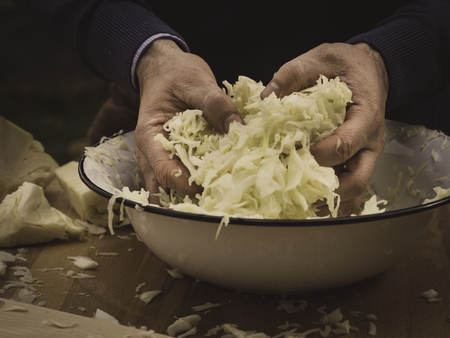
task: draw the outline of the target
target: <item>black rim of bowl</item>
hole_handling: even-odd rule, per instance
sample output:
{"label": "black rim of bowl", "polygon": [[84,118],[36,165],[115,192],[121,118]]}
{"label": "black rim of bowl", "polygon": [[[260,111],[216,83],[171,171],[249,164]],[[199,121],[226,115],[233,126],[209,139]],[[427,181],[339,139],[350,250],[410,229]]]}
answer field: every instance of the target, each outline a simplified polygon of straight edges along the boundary
{"label": "black rim of bowl", "polygon": [[[421,212],[426,210],[430,210],[446,204],[450,203],[450,197],[446,197],[432,202],[411,207],[374,214],[355,216],[349,216],[333,218],[305,219],[267,219],[239,218],[229,217],[229,224],[251,226],[275,226],[279,227],[312,226],[331,226],[354,223],[359,223],[383,220],[388,218],[391,219]],[[213,223],[218,224],[222,221],[223,217],[217,216],[189,213],[151,205],[142,205],[141,203],[118,197],[115,202],[134,209],[138,206],[147,212],[171,217]],[[78,172],[81,179],[91,190],[104,197],[110,199],[113,195],[109,192],[99,187],[89,179],[84,170],[85,155],[83,155],[79,161]],[[109,139],[122,135],[132,131],[127,131],[113,135]],[[96,147],[103,142],[99,142],[93,147]]]}

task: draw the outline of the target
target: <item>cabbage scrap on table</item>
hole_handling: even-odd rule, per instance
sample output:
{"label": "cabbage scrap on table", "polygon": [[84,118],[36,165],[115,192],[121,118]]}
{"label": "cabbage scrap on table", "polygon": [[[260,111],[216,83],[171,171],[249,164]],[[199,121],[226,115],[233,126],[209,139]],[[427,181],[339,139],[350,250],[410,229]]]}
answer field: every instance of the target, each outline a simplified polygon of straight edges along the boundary
{"label": "cabbage scrap on table", "polygon": [[334,168],[320,166],[310,152],[310,147],[333,133],[336,128],[344,122],[347,104],[351,102],[352,93],[339,78],[329,79],[321,75],[315,86],[279,99],[273,94],[261,101],[260,94],[264,88],[263,84],[242,75],[234,85],[224,82],[227,93],[244,118],[246,124],[232,123],[227,134],[219,134],[207,123],[200,110],[187,110],[176,115],[163,126],[168,133],[169,139],[160,134],[155,137],[174,156],[178,157],[190,172],[190,183],[194,182],[203,187],[203,192],[193,200],[172,191],[169,195],[162,193],[161,200],[164,206],[180,211],[199,213],[231,217],[245,217],[271,219],[301,219],[317,217],[315,203],[326,200],[331,216],[336,217],[340,200],[335,191],[339,184]]}

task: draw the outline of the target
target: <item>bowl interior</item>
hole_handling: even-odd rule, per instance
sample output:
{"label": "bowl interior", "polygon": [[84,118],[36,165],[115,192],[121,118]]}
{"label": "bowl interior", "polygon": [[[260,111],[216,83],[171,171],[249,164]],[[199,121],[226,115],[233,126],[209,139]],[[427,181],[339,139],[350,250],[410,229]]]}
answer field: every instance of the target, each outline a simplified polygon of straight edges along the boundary
{"label": "bowl interior", "polygon": [[[423,206],[424,199],[435,197],[434,187],[450,188],[450,141],[444,134],[422,127],[394,121],[386,120],[386,147],[376,163],[370,184],[374,192],[381,198],[390,201],[386,212],[372,217],[389,217],[400,212],[405,213],[416,212],[428,207],[434,207],[450,202],[449,197]],[[110,198],[117,190],[127,186],[132,190],[140,190],[144,185],[144,180],[136,159],[136,147],[134,139],[134,131],[120,133],[105,139],[94,147],[87,148],[85,152],[95,155],[85,155],[80,162],[79,170],[81,179],[92,189],[105,197]],[[160,213],[183,218],[192,216],[185,213],[150,206],[145,208],[146,211]],[[221,222],[218,216],[197,216],[208,221]],[[134,206],[135,202],[126,200],[125,205]],[[359,216],[351,218],[365,218],[365,216]],[[290,220],[279,220],[281,222]],[[261,223],[261,219],[256,222]]]}

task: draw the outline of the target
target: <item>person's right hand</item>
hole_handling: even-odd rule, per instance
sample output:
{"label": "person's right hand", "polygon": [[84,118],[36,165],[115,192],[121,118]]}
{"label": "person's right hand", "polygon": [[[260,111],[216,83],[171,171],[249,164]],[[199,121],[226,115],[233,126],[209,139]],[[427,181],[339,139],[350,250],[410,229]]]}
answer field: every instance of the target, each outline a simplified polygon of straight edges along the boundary
{"label": "person's right hand", "polygon": [[[201,188],[193,183],[191,187],[188,183],[189,171],[177,158],[169,159],[169,153],[158,141],[153,140],[155,136],[160,133],[167,135],[163,128],[164,123],[171,119],[175,114],[190,109],[199,109],[203,111],[203,116],[218,132],[223,133],[227,132],[230,123],[234,121],[243,122],[242,117],[235,106],[224,92],[220,89],[210,68],[205,61],[196,55],[184,52],[171,40],[161,39],[152,43],[138,63],[137,73],[140,89],[140,105],[138,121],[135,132],[135,137],[137,148],[137,158],[145,179],[146,189],[152,194],[159,193],[159,187],[170,188],[181,194],[193,196],[197,193],[201,192]],[[151,197],[150,202],[158,203],[159,198]]]}

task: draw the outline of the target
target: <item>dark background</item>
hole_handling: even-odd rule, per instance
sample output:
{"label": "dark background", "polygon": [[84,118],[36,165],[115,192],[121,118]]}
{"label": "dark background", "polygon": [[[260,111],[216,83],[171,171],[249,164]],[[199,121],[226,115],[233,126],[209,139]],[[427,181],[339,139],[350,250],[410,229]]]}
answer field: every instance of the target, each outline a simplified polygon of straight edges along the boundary
{"label": "dark background", "polygon": [[[90,72],[62,40],[56,31],[45,26],[27,14],[20,11],[8,0],[0,0],[0,114],[32,134],[43,144],[46,150],[61,165],[82,155],[88,129],[101,106],[108,96],[109,83]],[[276,34],[270,30],[270,16],[288,16],[291,23],[297,13],[293,10],[273,10],[267,18],[258,16],[254,19],[261,24],[248,25],[252,28],[242,33],[237,24],[252,17],[249,12],[255,9],[250,5],[236,8],[222,2],[220,13],[221,22],[214,22],[205,14],[197,25],[186,24],[184,16],[191,2],[179,2],[187,7],[174,12],[166,10],[167,2],[154,2],[155,12],[176,30],[183,34],[192,52],[203,56],[214,71],[220,86],[224,79],[234,83],[239,75],[245,75],[267,84],[275,71],[285,62],[315,46],[321,41],[344,41],[352,36],[352,28],[357,18],[346,20],[341,14],[337,15],[342,36],[337,34],[326,22],[334,22],[335,18],[324,18],[314,30],[318,37],[317,41],[310,38],[309,29],[298,29],[304,51],[297,42],[291,41],[292,34]],[[450,135],[449,89],[441,95],[403,107],[386,117],[416,124],[425,124],[428,128],[441,130]],[[370,2],[372,15],[359,18],[367,23],[357,21],[363,27],[361,32],[370,29],[379,20],[374,17],[384,17],[394,10],[388,6],[379,6],[378,2]],[[308,2],[308,13],[317,13],[310,8],[322,6],[319,2]],[[209,2],[203,2],[202,6],[193,9],[209,11]],[[245,34],[240,44],[235,44],[235,37],[240,34]],[[287,53],[280,56],[277,50],[287,45],[291,47],[282,49]],[[260,45],[271,46],[261,50]],[[337,2],[336,13],[341,6]],[[215,30],[207,29],[214,24]],[[411,114],[412,110],[420,113]]]}
{"label": "dark background", "polygon": [[108,82],[97,77],[85,67],[54,31],[47,28],[30,16],[20,12],[9,0],[0,0],[0,114],[32,134],[43,144],[47,152],[61,165],[73,159],[79,159],[82,153],[88,128],[99,109],[108,96]]}

